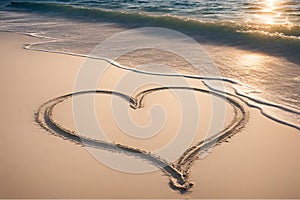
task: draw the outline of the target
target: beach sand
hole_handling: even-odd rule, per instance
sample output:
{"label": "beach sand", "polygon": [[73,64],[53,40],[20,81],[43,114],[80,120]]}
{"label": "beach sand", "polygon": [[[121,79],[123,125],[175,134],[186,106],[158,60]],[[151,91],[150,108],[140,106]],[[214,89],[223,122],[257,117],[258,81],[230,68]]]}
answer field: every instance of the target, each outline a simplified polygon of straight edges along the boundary
{"label": "beach sand", "polygon": [[[34,114],[40,106],[47,101],[61,95],[72,93],[74,84],[78,71],[86,59],[82,57],[27,50],[23,49],[23,45],[40,41],[40,39],[27,36],[4,32],[0,32],[1,48],[0,72],[1,88],[1,144],[0,159],[1,163],[0,180],[0,198],[300,198],[299,186],[300,182],[300,136],[299,131],[273,121],[261,115],[258,110],[246,107],[249,112],[249,121],[244,128],[227,142],[221,144],[212,149],[211,153],[203,159],[195,161],[190,170],[190,178],[195,184],[188,193],[182,194],[170,188],[168,177],[160,170],[149,173],[135,174],[121,172],[110,168],[99,162],[83,147],[72,142],[52,135],[40,127],[35,121]],[[108,131],[108,136],[111,140],[150,151],[161,146],[172,137],[172,133],[178,129],[178,117],[181,113],[176,106],[176,101],[168,91],[163,91],[146,97],[144,110],[132,113],[132,118],[142,125],[149,123],[148,109],[155,104],[162,104],[169,114],[165,124],[162,138],[158,136],[142,142],[127,136],[122,136],[122,132],[113,122],[110,105],[111,97],[100,97],[95,106],[101,112],[97,114],[104,123],[104,129]],[[58,105],[54,110],[53,115],[58,122],[70,129],[74,129],[71,101]],[[198,132],[204,132],[208,129],[211,109],[209,96],[202,94],[196,94],[196,99],[202,102],[198,109],[201,111],[201,121]],[[101,89],[113,90],[118,79],[128,72],[111,66],[100,83]],[[227,104],[226,124],[233,118],[233,110]],[[200,134],[194,139],[193,144],[205,137]],[[198,87],[203,85],[196,80],[189,83]]]}

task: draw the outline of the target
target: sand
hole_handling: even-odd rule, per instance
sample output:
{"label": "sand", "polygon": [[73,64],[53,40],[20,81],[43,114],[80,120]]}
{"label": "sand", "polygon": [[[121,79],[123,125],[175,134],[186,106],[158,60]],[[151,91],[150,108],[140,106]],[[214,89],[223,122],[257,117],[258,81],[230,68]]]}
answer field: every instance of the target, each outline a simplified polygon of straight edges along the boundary
{"label": "sand", "polygon": [[[190,178],[195,184],[188,193],[182,194],[170,188],[168,176],[160,170],[149,173],[135,174],[121,172],[108,167],[98,161],[83,147],[72,142],[53,135],[40,127],[35,121],[34,114],[43,103],[56,97],[73,92],[74,81],[81,66],[84,62],[85,58],[73,56],[26,50],[21,47],[25,44],[41,41],[39,39],[11,33],[0,32],[1,47],[0,74],[2,96],[1,101],[1,146],[0,159],[1,163],[0,180],[0,198],[300,198],[300,193],[298,189],[300,184],[300,148],[298,144],[300,140],[299,131],[275,122],[261,115],[258,110],[244,106],[249,113],[249,121],[243,129],[229,140],[214,148],[209,155],[202,159],[195,161],[190,170]],[[96,103],[97,115],[104,125],[103,129],[108,133],[108,138],[116,142],[151,151],[160,147],[172,137],[173,132],[177,130],[180,113],[176,105],[177,101],[167,90],[151,95],[145,99],[144,108],[136,112],[131,111],[132,119],[142,126],[149,123],[148,111],[154,105],[161,104],[169,114],[164,126],[162,133],[148,140],[140,140],[130,137],[122,132],[113,122],[110,103],[111,97],[97,96]],[[204,136],[200,134],[207,131],[210,121],[210,99],[208,95],[196,93],[196,99],[201,102],[198,108],[201,112],[199,133],[192,143],[196,145]],[[56,120],[65,127],[74,130],[71,101],[67,101],[55,107],[53,115]],[[99,84],[99,88],[107,90],[113,90],[117,80],[128,72],[111,66]],[[234,116],[232,107],[226,104],[226,125],[230,122]],[[204,87],[199,81],[193,80],[190,84],[199,87]],[[150,165],[141,161],[132,161],[140,164]],[[146,79],[148,75],[135,75]],[[108,153],[111,156],[117,153]]]}

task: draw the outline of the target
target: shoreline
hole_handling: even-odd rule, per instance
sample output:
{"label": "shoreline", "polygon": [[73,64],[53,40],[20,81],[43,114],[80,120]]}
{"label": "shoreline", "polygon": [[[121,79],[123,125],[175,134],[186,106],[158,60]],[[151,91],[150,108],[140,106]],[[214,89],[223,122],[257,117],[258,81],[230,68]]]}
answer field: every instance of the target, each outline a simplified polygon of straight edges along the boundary
{"label": "shoreline", "polygon": [[[60,54],[69,56],[82,57],[80,58],[91,59],[102,60],[115,67],[126,70],[141,74],[157,76],[168,77],[182,77],[182,78],[199,80],[208,81],[220,81],[225,83],[229,83],[235,85],[244,85],[238,80],[226,77],[214,77],[202,76],[190,74],[170,74],[155,72],[150,72],[137,69],[125,66],[114,61],[103,57],[99,57],[91,56],[83,54],[79,54],[71,52],[54,51],[42,49],[35,49],[31,47],[37,44],[44,44],[58,41],[63,39],[51,38],[45,37],[33,34],[27,33],[16,33],[12,31],[0,30],[0,32],[6,32],[14,34],[18,34],[40,39],[41,41],[22,45],[25,50],[36,51],[54,54]],[[276,103],[263,99],[257,97],[249,96],[245,93],[239,91],[233,87],[234,93],[230,94],[230,92],[225,91],[221,91],[207,85],[210,89],[216,92],[220,92],[226,94],[224,95],[235,95],[248,106],[259,110],[261,114],[270,119],[287,126],[294,128],[299,131],[300,129],[300,125],[292,122],[285,119],[280,119],[280,117],[270,114],[262,106],[269,106],[273,108],[289,112],[289,113],[296,114],[300,115],[300,111],[286,105]]]}
{"label": "shoreline", "polygon": [[[91,157],[84,148],[44,133],[32,122],[33,110],[47,100],[73,91],[73,82],[77,71],[84,59],[77,57],[22,49],[22,44],[38,40],[16,34],[0,32],[3,45],[0,52],[5,56],[1,63],[2,67],[1,80],[10,85],[9,89],[2,84],[2,89],[6,94],[1,105],[15,105],[3,107],[3,114],[0,119],[4,122],[2,135],[5,139],[0,142],[4,149],[0,155],[4,168],[1,174],[3,178],[1,184],[3,188],[0,192],[1,198],[95,198],[99,197],[108,198],[180,198],[184,197],[195,198],[213,198],[217,197],[226,198],[294,198],[300,196],[297,186],[300,182],[300,178],[295,175],[300,170],[298,142],[300,138],[299,131],[275,122],[263,116],[253,108],[247,108],[250,112],[249,122],[243,130],[230,139],[229,144],[223,143],[217,147],[204,159],[196,160],[191,169],[191,178],[196,184],[189,193],[182,196],[178,192],[171,190],[167,184],[168,180],[158,171],[149,174],[135,175],[121,173],[106,167]],[[108,89],[114,85],[114,80],[109,78],[103,81]],[[122,73],[122,69],[112,69],[108,73],[112,75]],[[155,98],[160,99],[163,93],[155,96],[147,102],[151,104]],[[73,177],[77,170],[84,171],[79,177]],[[63,182],[62,189],[55,185],[58,180]],[[106,176],[107,183],[98,179],[102,176]],[[231,180],[232,187],[228,188],[227,180]],[[11,124],[19,123],[19,126],[11,127]],[[66,115],[62,120],[71,120]],[[17,147],[14,151],[10,151],[12,146]],[[69,167],[77,165],[76,170]],[[40,183],[40,178],[47,181]],[[115,184],[113,180],[117,180],[119,184]],[[60,164],[55,167],[58,159]],[[20,94],[11,91],[21,91]],[[42,176],[37,176],[37,170]],[[255,167],[263,163],[264,166]],[[22,170],[18,167],[22,163]],[[70,168],[70,172],[63,170]],[[221,174],[222,170],[228,173]],[[89,171],[84,170],[87,166]],[[195,79],[192,84],[197,83]]]}

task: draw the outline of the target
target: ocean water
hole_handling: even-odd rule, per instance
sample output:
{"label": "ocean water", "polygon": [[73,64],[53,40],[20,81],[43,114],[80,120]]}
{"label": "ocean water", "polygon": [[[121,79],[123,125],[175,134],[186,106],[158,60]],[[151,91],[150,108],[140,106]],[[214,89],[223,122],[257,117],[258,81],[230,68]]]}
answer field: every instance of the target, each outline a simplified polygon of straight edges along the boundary
{"label": "ocean water", "polygon": [[[296,0],[226,0],[222,1],[216,0],[155,0],[151,1],[135,0],[72,0],[50,1],[39,0],[17,1],[12,2],[4,0],[0,2],[0,29],[14,32],[23,33],[45,38],[48,41],[27,46],[31,49],[80,55],[88,55],[97,44],[113,35],[132,28],[145,27],[162,27],[179,31],[193,38],[203,46],[217,67],[229,92],[245,101],[250,105],[260,109],[263,114],[272,119],[300,130],[300,13],[300,2]],[[201,73],[201,69],[197,70],[185,67],[176,59],[168,60],[168,56],[159,56],[159,61],[172,67],[180,74],[190,75],[194,77],[206,75]],[[124,66],[130,68],[142,63],[149,62],[153,59],[155,52],[147,52],[125,57],[118,62]],[[147,70],[152,73],[164,73],[163,67],[151,67]]]}

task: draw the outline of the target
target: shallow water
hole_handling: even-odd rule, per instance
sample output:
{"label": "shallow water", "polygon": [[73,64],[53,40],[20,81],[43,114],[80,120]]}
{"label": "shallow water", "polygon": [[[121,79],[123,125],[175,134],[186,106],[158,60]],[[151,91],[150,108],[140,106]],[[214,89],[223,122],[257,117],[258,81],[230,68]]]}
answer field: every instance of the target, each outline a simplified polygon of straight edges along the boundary
{"label": "shallow water", "polygon": [[[299,114],[300,106],[299,94],[300,70],[299,66],[300,62],[299,54],[300,48],[300,5],[298,1],[285,0],[273,0],[215,1],[211,0],[199,1],[112,1],[65,1],[36,1],[12,3],[5,1],[1,1],[0,20],[0,29],[40,36],[46,38],[48,42],[31,45],[29,49],[34,49],[88,55],[94,47],[104,40],[115,34],[133,28],[148,26],[162,27],[177,30],[190,36],[203,46],[217,67],[219,73],[224,77],[236,80],[242,84],[228,84],[228,91],[237,90],[237,94],[251,105],[261,108],[266,115],[299,128],[300,124]],[[198,63],[196,69],[183,65],[179,60],[164,54],[157,55],[156,51],[144,53],[140,51],[118,60],[122,65],[130,68],[143,64],[153,62],[153,57],[158,62],[173,68],[177,73],[196,76],[202,75],[217,75],[215,74],[203,74],[203,63]],[[158,73],[163,73],[167,70],[162,66],[158,67],[148,66],[147,71]]]}

